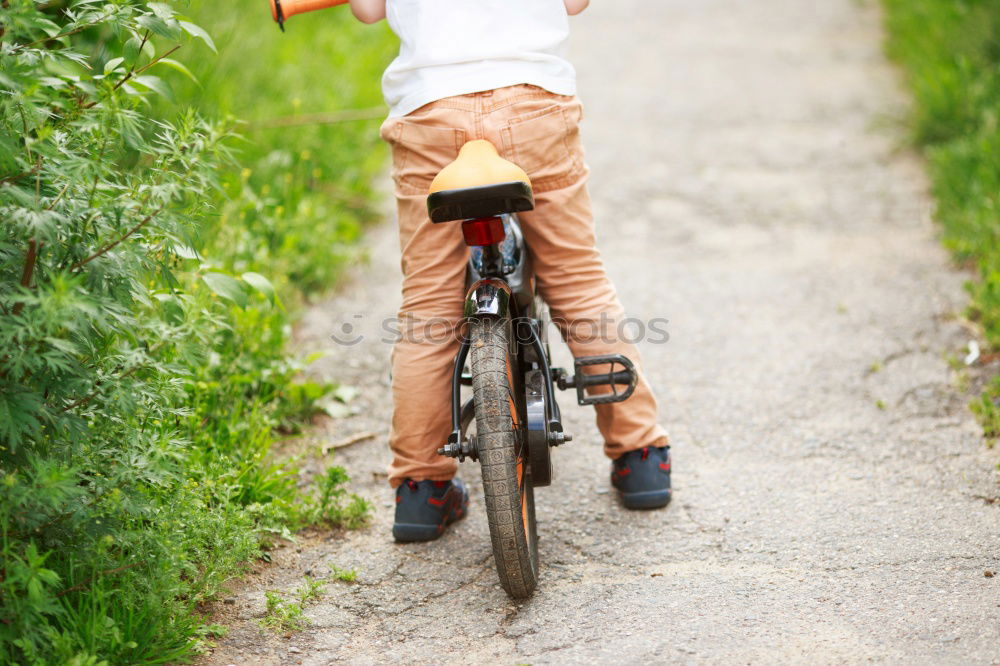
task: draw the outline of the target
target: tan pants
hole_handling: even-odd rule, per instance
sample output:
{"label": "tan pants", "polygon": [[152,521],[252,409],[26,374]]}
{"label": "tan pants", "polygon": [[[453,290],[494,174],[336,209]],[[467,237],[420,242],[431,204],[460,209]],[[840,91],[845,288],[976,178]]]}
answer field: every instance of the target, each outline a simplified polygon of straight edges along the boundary
{"label": "tan pants", "polygon": [[[575,97],[555,95],[535,86],[519,85],[444,99],[426,105],[404,117],[388,119],[381,128],[382,137],[391,145],[404,278],[400,313],[401,335],[392,353],[392,385],[394,409],[390,438],[393,460],[389,468],[389,483],[396,488],[405,478],[446,480],[455,476],[457,461],[435,454],[450,434],[451,372],[459,344],[454,332],[461,320],[468,249],[463,240],[460,222],[435,224],[427,217],[426,196],[432,178],[456,157],[459,149],[467,140],[486,139],[497,147],[501,155],[526,170],[532,182],[536,209],[519,215],[540,291],[574,356],[622,353],[638,365],[638,350],[616,334],[624,313],[595,246],[595,230],[586,183],[587,176],[578,129],[583,107]],[[667,444],[667,434],[657,422],[657,404],[642,374],[634,394],[624,402],[595,407],[606,454],[613,458],[633,449]]]}

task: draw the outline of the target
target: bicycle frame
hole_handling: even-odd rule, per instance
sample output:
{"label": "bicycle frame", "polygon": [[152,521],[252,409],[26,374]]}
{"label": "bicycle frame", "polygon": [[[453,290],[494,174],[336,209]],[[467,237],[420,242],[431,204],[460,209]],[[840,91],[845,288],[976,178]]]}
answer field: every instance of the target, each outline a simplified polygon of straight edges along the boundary
{"label": "bicycle frame", "polygon": [[[467,272],[468,287],[462,313],[467,320],[474,317],[492,316],[510,319],[514,333],[514,357],[517,361],[518,379],[525,375],[525,363],[535,363],[543,377],[545,427],[550,432],[559,434],[559,444],[572,438],[564,436],[548,355],[543,349],[535,304],[534,279],[530,269],[530,260],[518,220],[515,215],[502,215],[501,219],[504,231],[502,241],[472,247]],[[458,457],[460,461],[468,457],[476,461],[479,456],[473,444],[465,440],[465,432],[473,416],[473,400],[469,400],[463,405],[461,399],[461,386],[470,384],[462,375],[468,354],[469,340],[463,337],[453,368],[451,409],[452,413],[452,431],[442,453]],[[531,423],[527,414],[522,414],[523,422]]]}
{"label": "bicycle frame", "polygon": [[[618,355],[577,359],[577,364],[588,365],[602,363],[621,364],[626,370],[602,375],[580,376],[579,380],[569,377],[561,368],[551,368],[549,355],[543,339],[545,325],[538,310],[534,276],[531,271],[530,258],[518,220],[512,213],[499,217],[503,226],[503,236],[483,245],[473,245],[467,271],[467,291],[462,312],[466,320],[478,317],[497,317],[509,320],[512,332],[512,356],[516,365],[512,388],[519,413],[518,422],[524,424],[523,444],[527,446],[530,459],[532,486],[545,486],[551,483],[550,448],[572,440],[563,428],[560,408],[556,399],[556,389],[577,388],[579,404],[626,399],[634,389],[635,379],[633,366],[627,359]],[[457,458],[479,460],[475,442],[465,436],[474,416],[474,400],[461,401],[461,386],[471,384],[471,378],[462,375],[469,352],[469,340],[463,338],[453,366],[451,403],[452,431],[439,453]],[[584,397],[583,387],[606,384],[610,381],[629,385],[628,391],[610,396]],[[487,236],[478,232],[467,234],[467,239]]]}

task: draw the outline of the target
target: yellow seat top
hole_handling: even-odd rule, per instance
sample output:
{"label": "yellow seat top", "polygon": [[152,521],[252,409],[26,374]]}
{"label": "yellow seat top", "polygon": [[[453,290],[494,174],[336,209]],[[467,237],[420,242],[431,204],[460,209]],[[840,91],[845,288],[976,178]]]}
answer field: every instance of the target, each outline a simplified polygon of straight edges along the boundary
{"label": "yellow seat top", "polygon": [[525,182],[530,186],[530,180],[526,172],[515,164],[500,157],[494,145],[488,141],[479,139],[467,142],[462,147],[457,158],[438,173],[431,183],[429,193],[455,189],[484,186],[517,181]]}

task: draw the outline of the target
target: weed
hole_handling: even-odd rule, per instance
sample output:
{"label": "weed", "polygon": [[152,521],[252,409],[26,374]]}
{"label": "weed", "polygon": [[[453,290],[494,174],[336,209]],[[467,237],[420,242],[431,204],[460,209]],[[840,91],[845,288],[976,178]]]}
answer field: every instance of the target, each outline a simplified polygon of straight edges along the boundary
{"label": "weed", "polygon": [[954,372],[952,380],[956,390],[961,393],[966,393],[969,389],[972,382],[972,378],[967,368],[964,367]]}
{"label": "weed", "polygon": [[343,582],[355,582],[357,578],[357,569],[344,569],[334,566],[331,569],[331,576]]}
{"label": "weed", "polygon": [[264,617],[258,621],[261,627],[281,632],[298,631],[308,626],[309,621],[304,614],[304,608],[311,601],[321,596],[324,590],[325,581],[312,579],[306,575],[303,585],[294,592],[294,600],[286,600],[278,591],[270,590],[265,592],[266,605]]}
{"label": "weed", "polygon": [[991,442],[1000,437],[1000,377],[993,377],[990,383],[980,397],[970,403],[970,408],[978,417],[983,426],[985,437]]}
{"label": "weed", "polygon": [[308,522],[349,529],[357,529],[367,524],[372,508],[371,502],[346,490],[345,485],[349,479],[344,469],[336,466],[330,468],[317,481],[317,494],[303,511]]}
{"label": "weed", "polygon": [[304,616],[301,603],[287,601],[276,591],[265,591],[266,603],[265,615],[259,622],[262,627],[276,631],[299,631],[308,624],[308,620]]}

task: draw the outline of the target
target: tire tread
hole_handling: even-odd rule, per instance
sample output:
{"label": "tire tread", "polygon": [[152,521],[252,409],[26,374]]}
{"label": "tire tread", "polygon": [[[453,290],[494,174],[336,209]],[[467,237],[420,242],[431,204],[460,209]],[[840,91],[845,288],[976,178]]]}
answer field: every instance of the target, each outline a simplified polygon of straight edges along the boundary
{"label": "tire tread", "polygon": [[477,442],[482,473],[487,516],[496,566],[502,587],[514,598],[524,598],[530,595],[537,585],[537,553],[532,551],[521,517],[521,500],[517,477],[517,456],[509,399],[511,392],[506,370],[508,347],[508,320],[494,317],[485,317],[471,321],[470,363],[475,402]]}

